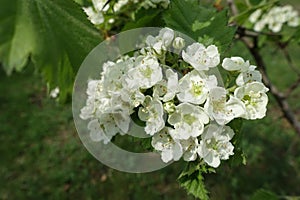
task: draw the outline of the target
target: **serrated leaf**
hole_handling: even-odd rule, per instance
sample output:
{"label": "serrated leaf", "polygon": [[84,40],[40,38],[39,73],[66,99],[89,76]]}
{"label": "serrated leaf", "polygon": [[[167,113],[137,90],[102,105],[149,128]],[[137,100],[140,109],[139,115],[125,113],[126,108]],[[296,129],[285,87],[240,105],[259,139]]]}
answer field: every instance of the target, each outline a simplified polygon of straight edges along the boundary
{"label": "serrated leaf", "polygon": [[203,22],[208,21],[212,18],[214,14],[212,10],[208,9],[206,9],[198,4],[197,1],[189,0],[188,1],[182,0],[173,0],[170,5],[169,9],[165,12],[163,17],[165,22],[167,26],[176,30],[182,33],[186,34],[196,40],[198,39],[199,35],[196,34],[192,29],[192,27],[196,20],[198,20],[198,22]]}
{"label": "serrated leaf", "polygon": [[165,12],[164,17],[167,26],[185,34],[198,41],[199,38],[203,38],[204,36],[212,38],[215,43],[224,51],[229,45],[233,39],[236,29],[233,27],[229,27],[228,24],[227,11],[218,12],[213,8],[207,8],[198,4],[197,1],[190,0],[186,1],[180,0],[174,0],[171,4],[169,10]]}
{"label": "serrated leaf", "polygon": [[202,29],[210,25],[210,21],[203,22],[199,22],[197,19],[192,25],[192,29],[194,32]]}
{"label": "serrated leaf", "polygon": [[80,6],[71,0],[2,0],[0,11],[0,61],[8,74],[15,70],[20,71],[27,65],[29,57],[34,66],[44,75],[46,81],[50,83],[50,87],[54,87],[59,86],[60,90],[60,99],[63,100],[66,98],[66,94],[71,92],[75,74],[87,54],[101,41],[101,37],[87,19]]}
{"label": "serrated leaf", "polygon": [[188,193],[202,200],[207,200],[209,199],[208,192],[205,187],[204,180],[202,173],[206,173],[207,169],[200,166],[200,163],[197,163],[197,161],[193,162],[191,162],[187,164],[187,166],[180,175],[178,179],[180,186],[187,190]]}

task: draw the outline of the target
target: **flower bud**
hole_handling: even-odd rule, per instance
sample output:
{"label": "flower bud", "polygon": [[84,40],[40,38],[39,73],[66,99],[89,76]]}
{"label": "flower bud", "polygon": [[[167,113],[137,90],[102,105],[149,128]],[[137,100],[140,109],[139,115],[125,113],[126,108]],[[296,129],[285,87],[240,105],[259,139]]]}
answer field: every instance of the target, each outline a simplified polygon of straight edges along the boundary
{"label": "flower bud", "polygon": [[173,42],[173,47],[176,49],[181,49],[185,47],[185,43],[184,39],[180,37],[176,37]]}

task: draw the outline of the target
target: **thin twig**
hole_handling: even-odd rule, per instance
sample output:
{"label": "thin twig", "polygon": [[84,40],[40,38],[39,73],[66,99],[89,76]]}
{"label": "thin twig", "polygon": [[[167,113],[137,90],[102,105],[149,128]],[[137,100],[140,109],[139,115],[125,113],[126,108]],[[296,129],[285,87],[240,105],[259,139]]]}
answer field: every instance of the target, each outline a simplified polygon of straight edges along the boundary
{"label": "thin twig", "polygon": [[238,26],[237,30],[237,34],[249,37],[258,37],[259,35],[263,35],[271,37],[275,37],[280,38],[282,37],[282,35],[270,32],[258,32],[251,29],[248,29],[244,27],[240,26]]}
{"label": "thin twig", "polygon": [[300,83],[300,76],[297,81],[292,84],[285,93],[284,96],[287,97],[296,89],[299,87]]}
{"label": "thin twig", "polygon": [[296,67],[294,65],[291,57],[286,47],[287,46],[280,47],[282,46],[279,46],[282,51],[284,56],[288,63],[291,69],[299,76],[300,76],[300,74]]}
{"label": "thin twig", "polygon": [[233,16],[234,16],[238,14],[238,10],[233,0],[227,0],[227,3],[229,7],[232,12]]}

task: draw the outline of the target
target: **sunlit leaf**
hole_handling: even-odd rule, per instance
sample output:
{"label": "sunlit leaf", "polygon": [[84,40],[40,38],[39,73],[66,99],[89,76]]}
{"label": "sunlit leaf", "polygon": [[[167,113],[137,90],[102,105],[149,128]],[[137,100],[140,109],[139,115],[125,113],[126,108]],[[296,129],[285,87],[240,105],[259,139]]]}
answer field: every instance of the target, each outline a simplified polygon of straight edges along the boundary
{"label": "sunlit leaf", "polygon": [[80,6],[71,0],[2,0],[0,11],[0,61],[8,74],[15,70],[20,71],[25,67],[30,59],[34,65],[43,75],[52,88],[58,86],[61,92],[60,95],[61,100],[66,98],[66,94],[71,92],[75,74],[85,57],[101,40],[100,36],[87,19]]}

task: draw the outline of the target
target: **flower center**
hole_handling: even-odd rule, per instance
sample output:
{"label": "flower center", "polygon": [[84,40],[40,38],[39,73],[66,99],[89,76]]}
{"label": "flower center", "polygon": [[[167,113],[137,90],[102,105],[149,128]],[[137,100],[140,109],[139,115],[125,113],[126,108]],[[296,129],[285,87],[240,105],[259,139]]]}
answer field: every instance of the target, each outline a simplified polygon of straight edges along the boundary
{"label": "flower center", "polygon": [[197,96],[201,95],[203,87],[203,82],[201,81],[192,81],[192,93],[196,96]]}
{"label": "flower center", "polygon": [[184,122],[190,125],[191,125],[195,122],[197,118],[194,116],[190,114],[187,114],[183,115],[183,118]]}

